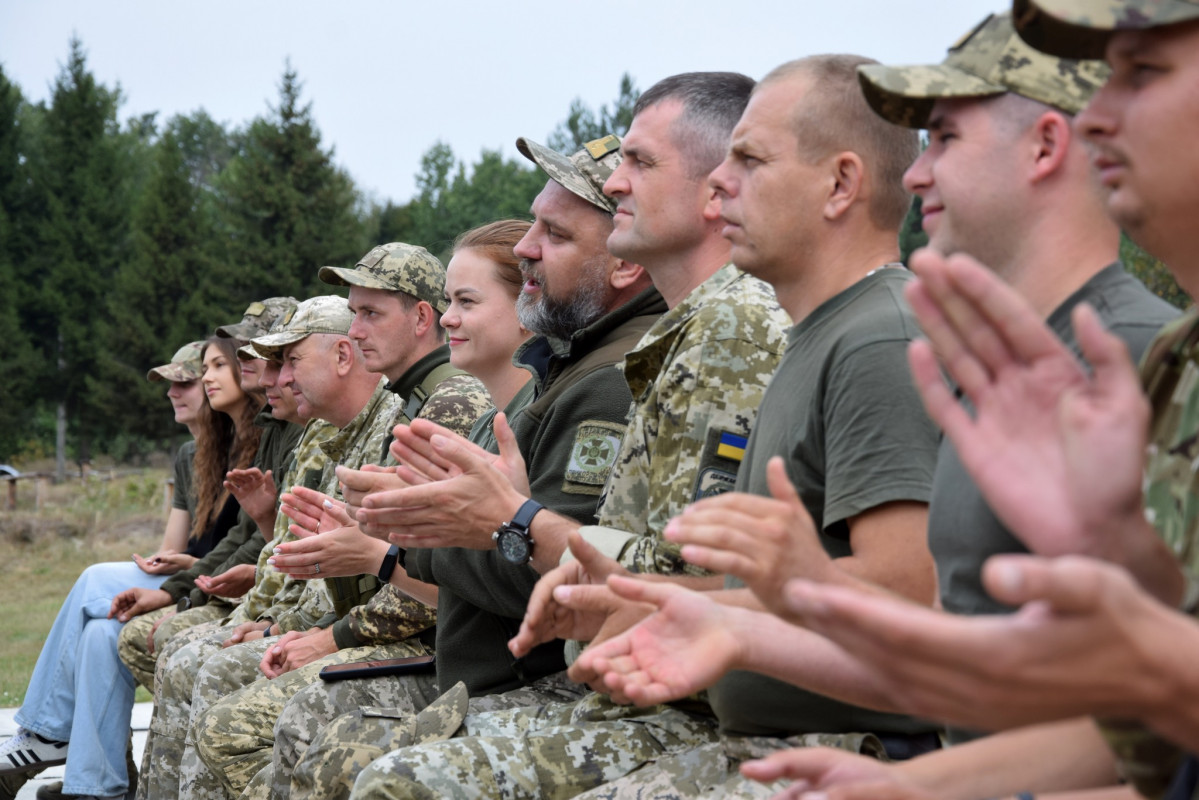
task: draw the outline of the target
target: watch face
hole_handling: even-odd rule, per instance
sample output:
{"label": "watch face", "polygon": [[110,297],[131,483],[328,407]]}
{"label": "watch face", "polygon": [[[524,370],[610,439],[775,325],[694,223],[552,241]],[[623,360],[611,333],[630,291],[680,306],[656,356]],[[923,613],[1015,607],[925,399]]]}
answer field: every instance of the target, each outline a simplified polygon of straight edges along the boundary
{"label": "watch face", "polygon": [[515,564],[523,564],[528,562],[530,555],[529,539],[520,532],[505,527],[498,534],[496,544],[501,556],[506,560]]}

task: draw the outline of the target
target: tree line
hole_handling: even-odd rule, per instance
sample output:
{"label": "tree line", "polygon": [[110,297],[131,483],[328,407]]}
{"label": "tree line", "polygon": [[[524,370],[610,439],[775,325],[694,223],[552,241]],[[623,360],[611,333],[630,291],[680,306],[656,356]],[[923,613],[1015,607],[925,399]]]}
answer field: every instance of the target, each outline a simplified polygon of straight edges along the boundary
{"label": "tree line", "polygon": [[[160,121],[155,112],[118,122],[121,89],[100,84],[89,70],[83,44],[74,39],[47,101],[30,103],[0,67],[0,287],[0,461],[36,459],[53,453],[58,443],[67,460],[82,461],[103,453],[120,460],[136,459],[180,439],[158,386],[145,381],[146,369],[166,362],[181,344],[207,336],[216,325],[238,321],[242,310],[256,299],[282,294],[302,298],[334,290],[316,279],[317,266],[349,266],[376,244],[393,240],[419,244],[442,256],[459,232],[494,219],[524,215],[546,179],[530,163],[487,150],[472,165],[457,157],[446,143],[437,142],[424,154],[416,177],[417,195],[404,203],[368,200],[322,142],[295,70],[285,67],[274,105],[243,126],[227,127],[201,110]],[[626,74],[614,102],[595,111],[578,99],[546,141],[566,153],[607,132],[625,133],[639,91]]]}
{"label": "tree line", "polygon": [[[236,321],[249,302],[274,295],[304,297],[334,291],[315,279],[318,265],[350,266],[375,244],[397,240],[422,245],[443,258],[458,233],[493,219],[524,215],[546,178],[529,163],[487,150],[471,165],[456,156],[448,144],[436,142],[423,154],[415,180],[416,195],[405,202],[367,200],[323,145],[297,74],[288,65],[281,76],[276,103],[245,125],[229,128],[201,110],[160,121],[154,112],[119,123],[120,89],[101,85],[89,71],[83,44],[74,39],[48,101],[30,103],[0,68],[0,379],[0,461],[31,461],[59,451],[67,460],[83,461],[103,452],[121,461],[135,460],[182,438],[162,399],[162,387],[145,381],[146,369],[166,362],[180,344],[207,336],[216,325]],[[567,154],[592,138],[627,131],[639,90],[626,74],[612,103],[594,110],[577,98],[545,142]],[[1121,251],[1126,264],[1155,292],[1181,307],[1189,303],[1162,265],[1125,239]],[[905,253],[924,242],[917,205],[900,235]]]}

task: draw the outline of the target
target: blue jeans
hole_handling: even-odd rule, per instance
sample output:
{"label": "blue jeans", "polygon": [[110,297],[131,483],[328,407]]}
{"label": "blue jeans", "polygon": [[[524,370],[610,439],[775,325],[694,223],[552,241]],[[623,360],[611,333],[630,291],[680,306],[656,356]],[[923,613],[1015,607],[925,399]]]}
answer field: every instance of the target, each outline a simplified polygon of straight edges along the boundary
{"label": "blue jeans", "polygon": [[167,577],[146,574],[131,561],[102,563],[89,567],[80,575],[60,610],[40,654],[26,693],[26,701],[14,718],[19,725],[48,739],[71,742],[62,791],[67,794],[107,797],[124,794],[128,787],[125,756],[135,689],[134,678],[118,656],[117,641],[122,622],[106,619],[114,596],[131,587],[158,588]]}

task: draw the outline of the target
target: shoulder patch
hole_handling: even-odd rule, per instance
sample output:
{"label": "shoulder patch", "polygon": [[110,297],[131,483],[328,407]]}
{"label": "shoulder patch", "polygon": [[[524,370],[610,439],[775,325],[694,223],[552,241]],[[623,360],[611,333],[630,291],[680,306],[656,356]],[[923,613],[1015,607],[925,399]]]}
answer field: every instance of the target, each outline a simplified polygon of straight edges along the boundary
{"label": "shoulder patch", "polygon": [[692,496],[692,502],[732,490],[735,483],[738,470],[744,457],[749,437],[735,432],[713,428],[708,430],[704,448],[700,458]]}
{"label": "shoulder patch", "polygon": [[711,467],[702,471],[698,478],[695,492],[692,501],[697,501],[733,490],[736,480],[736,473],[720,469],[716,467]]}
{"label": "shoulder patch", "polygon": [[606,483],[609,474],[616,461],[625,430],[625,425],[599,420],[586,420],[578,426],[564,478],[564,492],[598,494]]}

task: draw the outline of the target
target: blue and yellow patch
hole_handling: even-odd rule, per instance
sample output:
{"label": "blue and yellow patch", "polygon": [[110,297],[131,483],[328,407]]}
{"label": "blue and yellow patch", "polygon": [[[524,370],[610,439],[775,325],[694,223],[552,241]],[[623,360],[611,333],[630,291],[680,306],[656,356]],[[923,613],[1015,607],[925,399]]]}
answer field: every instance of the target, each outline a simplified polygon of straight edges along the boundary
{"label": "blue and yellow patch", "polygon": [[747,437],[740,436],[729,432],[721,432],[716,452],[718,456],[739,462],[743,460],[747,443]]}

